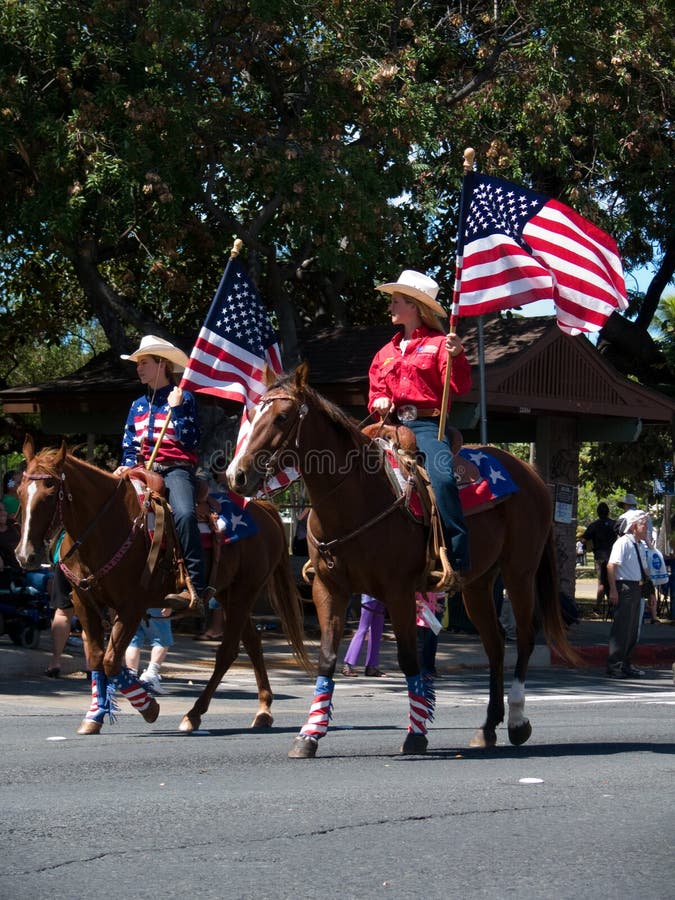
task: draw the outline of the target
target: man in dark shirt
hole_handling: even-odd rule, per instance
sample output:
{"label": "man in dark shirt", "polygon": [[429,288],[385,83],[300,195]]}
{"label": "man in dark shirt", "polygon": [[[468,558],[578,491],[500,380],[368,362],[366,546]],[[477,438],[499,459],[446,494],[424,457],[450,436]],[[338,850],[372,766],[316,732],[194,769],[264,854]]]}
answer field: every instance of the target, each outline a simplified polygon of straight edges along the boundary
{"label": "man in dark shirt", "polygon": [[602,611],[604,599],[609,597],[609,584],[607,574],[607,564],[612,546],[617,536],[614,529],[614,521],[609,516],[609,506],[603,501],[597,505],[598,519],[589,524],[580,539],[587,542],[592,546],[594,557],[595,569],[598,580],[596,604],[593,610],[599,615]]}

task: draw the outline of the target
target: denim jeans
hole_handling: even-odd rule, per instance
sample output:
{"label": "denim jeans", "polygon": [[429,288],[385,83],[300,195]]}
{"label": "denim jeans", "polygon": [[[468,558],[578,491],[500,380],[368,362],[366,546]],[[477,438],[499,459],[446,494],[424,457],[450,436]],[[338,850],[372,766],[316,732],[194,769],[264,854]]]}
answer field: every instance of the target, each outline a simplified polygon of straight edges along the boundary
{"label": "denim jeans", "polygon": [[403,423],[414,432],[418,449],[423,458],[422,462],[429,476],[435,495],[437,507],[442,523],[444,538],[451,564],[456,571],[469,568],[468,534],[461,506],[458,489],[455,481],[453,459],[447,437],[439,442],[438,437],[439,418],[424,418]]}
{"label": "denim jeans", "polygon": [[206,580],[202,546],[195,508],[196,486],[196,476],[191,469],[176,467],[167,471],[164,477],[168,500],[171,506],[178,536],[186,566],[196,592],[201,596],[206,586]]}

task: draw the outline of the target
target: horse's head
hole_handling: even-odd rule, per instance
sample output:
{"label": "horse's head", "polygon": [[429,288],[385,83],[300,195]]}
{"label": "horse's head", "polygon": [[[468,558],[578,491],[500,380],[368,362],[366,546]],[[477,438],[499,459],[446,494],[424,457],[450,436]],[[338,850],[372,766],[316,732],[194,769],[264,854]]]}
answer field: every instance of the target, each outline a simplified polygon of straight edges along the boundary
{"label": "horse's head", "polygon": [[22,449],[27,464],[17,491],[21,512],[21,534],[19,544],[15,552],[19,564],[26,569],[36,569],[46,560],[45,544],[54,534],[55,528],[59,525],[58,505],[62,487],[62,476],[67,450],[64,442],[59,450],[44,450],[36,455],[33,439],[27,435]]}
{"label": "horse's head", "polygon": [[249,431],[242,445],[228,467],[226,473],[229,486],[233,491],[246,496],[253,496],[260,490],[265,479],[289,467],[299,468],[297,445],[298,432],[307,409],[304,399],[307,383],[308,365],[304,362],[290,375],[268,384],[268,390],[249,415]]}

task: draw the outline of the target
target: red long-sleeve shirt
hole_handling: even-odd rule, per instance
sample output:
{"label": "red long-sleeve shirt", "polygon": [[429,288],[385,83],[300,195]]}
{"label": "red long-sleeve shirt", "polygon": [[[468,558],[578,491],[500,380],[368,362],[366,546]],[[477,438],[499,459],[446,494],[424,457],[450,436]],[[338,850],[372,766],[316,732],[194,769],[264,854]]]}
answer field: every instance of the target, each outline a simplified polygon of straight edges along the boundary
{"label": "red long-sleeve shirt", "polygon": [[[372,411],[374,400],[385,396],[398,407],[405,404],[413,404],[422,410],[441,406],[448,355],[445,345],[445,335],[421,325],[415,329],[403,353],[401,349],[402,331],[398,334],[375,355],[369,371],[370,390],[369,395],[369,410]],[[471,387],[471,369],[463,351],[453,358],[450,382],[452,394],[459,395],[467,393]]]}

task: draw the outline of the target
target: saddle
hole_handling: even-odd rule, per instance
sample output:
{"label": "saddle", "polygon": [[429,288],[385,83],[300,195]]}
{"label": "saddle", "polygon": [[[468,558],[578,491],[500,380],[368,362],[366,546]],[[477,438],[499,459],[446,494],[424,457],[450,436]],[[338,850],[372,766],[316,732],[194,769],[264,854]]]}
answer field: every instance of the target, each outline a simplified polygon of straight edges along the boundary
{"label": "saddle", "polygon": [[[438,513],[433,489],[427,472],[418,462],[415,434],[404,425],[386,425],[382,423],[370,425],[363,429],[364,434],[394,455],[404,482],[403,486],[393,464],[387,465],[386,470],[396,496],[400,496],[402,488],[406,492],[405,508],[416,521],[421,521],[428,529],[427,555],[424,577],[424,586],[427,590],[444,591],[459,590],[460,580],[450,564],[444,540],[440,517]],[[448,427],[455,473],[459,486],[476,483],[482,479],[476,464],[458,455],[463,443],[463,437],[457,428]],[[413,499],[416,495],[419,499],[421,510],[413,510]]]}
{"label": "saddle", "polygon": [[134,484],[140,503],[143,526],[148,536],[149,546],[148,553],[140,582],[141,588],[148,590],[159,578],[166,587],[165,594],[174,591],[179,592],[186,589],[196,601],[197,597],[185,564],[171,509],[167,499],[164,478],[160,475],[141,466],[124,472],[122,476]]}

